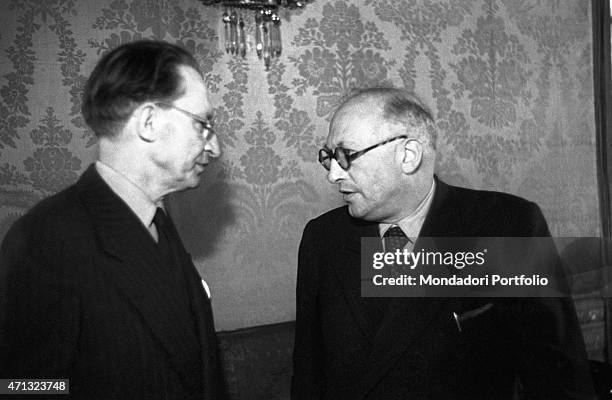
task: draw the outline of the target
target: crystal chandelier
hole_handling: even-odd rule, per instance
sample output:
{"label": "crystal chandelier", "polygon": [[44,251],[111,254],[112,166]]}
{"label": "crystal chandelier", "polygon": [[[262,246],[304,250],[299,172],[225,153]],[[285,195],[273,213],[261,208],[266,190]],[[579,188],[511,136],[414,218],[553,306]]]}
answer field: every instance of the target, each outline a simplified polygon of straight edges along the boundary
{"label": "crystal chandelier", "polygon": [[[222,17],[224,46],[226,53],[246,57],[247,50],[254,48],[259,59],[263,61],[267,71],[270,67],[271,59],[280,55],[282,51],[282,43],[280,29],[281,21],[279,11],[281,7],[291,9],[300,8],[315,0],[199,0],[205,5],[215,5],[225,7]],[[253,24],[249,29],[246,24]],[[246,32],[253,32],[252,36]]]}

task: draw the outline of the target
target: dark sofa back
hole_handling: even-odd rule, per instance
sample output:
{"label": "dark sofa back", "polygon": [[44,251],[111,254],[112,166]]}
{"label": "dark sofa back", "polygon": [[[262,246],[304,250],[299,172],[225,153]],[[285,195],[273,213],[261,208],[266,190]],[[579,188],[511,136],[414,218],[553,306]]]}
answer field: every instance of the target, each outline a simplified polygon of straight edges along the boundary
{"label": "dark sofa back", "polygon": [[294,321],[242,329],[234,331],[219,332],[218,336],[220,348],[231,400],[280,400],[289,399],[290,382],[292,373],[292,353],[293,349],[295,325]]}

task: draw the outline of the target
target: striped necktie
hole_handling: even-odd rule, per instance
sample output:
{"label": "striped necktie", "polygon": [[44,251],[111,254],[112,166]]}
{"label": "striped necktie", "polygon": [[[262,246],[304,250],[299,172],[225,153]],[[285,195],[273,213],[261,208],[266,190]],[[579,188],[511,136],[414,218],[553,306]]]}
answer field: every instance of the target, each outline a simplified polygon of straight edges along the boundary
{"label": "striped necktie", "polygon": [[402,250],[406,245],[409,241],[409,239],[404,233],[399,226],[391,226],[385,233],[383,237],[384,238],[385,250],[387,252],[394,252],[399,249]]}

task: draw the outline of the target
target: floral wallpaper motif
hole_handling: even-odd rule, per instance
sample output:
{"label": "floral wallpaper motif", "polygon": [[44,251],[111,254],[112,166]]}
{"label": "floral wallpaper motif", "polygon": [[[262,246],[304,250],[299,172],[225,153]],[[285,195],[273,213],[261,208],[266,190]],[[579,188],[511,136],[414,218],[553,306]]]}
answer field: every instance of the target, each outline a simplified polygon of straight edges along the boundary
{"label": "floral wallpaper motif", "polygon": [[531,96],[525,85],[531,71],[524,70],[529,64],[526,53],[516,36],[506,34],[504,19],[496,15],[491,3],[486,11],[486,15],[478,18],[475,30],[466,29],[458,39],[453,49],[453,54],[461,57],[457,64],[451,64],[452,70],[456,73],[459,83],[452,86],[457,97],[464,97],[464,91],[470,92],[468,96],[471,101],[470,117],[487,126],[495,128],[510,126],[516,122],[516,113],[515,104],[521,101],[527,102]]}
{"label": "floral wallpaper motif", "polygon": [[323,6],[321,22],[314,18],[308,18],[291,44],[306,49],[299,57],[288,57],[293,64],[298,69],[300,77],[291,80],[297,96],[302,96],[312,87],[312,94],[316,96],[316,115],[329,119],[334,110],[340,105],[343,99],[354,89],[376,86],[392,85],[387,79],[388,68],[396,64],[394,60],[385,60],[377,50],[391,50],[389,44],[373,22],[363,23],[358,6],[344,2],[329,2]]}
{"label": "floral wallpaper motif", "polygon": [[[357,0],[315,1],[300,12],[282,12],[283,53],[267,72],[251,49],[244,60],[224,53],[218,35],[222,10],[191,0],[47,0],[6,0],[0,7],[0,239],[14,220],[41,199],[71,184],[96,157],[95,139],[80,117],[80,97],[84,83],[100,55],[122,43],[148,37],[179,43],[191,50],[201,65],[215,105],[215,118],[225,155],[205,171],[200,188],[172,196],[169,208],[201,273],[211,286],[218,329],[229,329],[294,319],[294,290],[297,249],[303,227],[309,219],[342,203],[316,160],[316,151],[323,144],[332,112],[352,90],[372,86],[404,86],[422,97],[438,123],[438,174],[449,183],[510,192],[539,202],[556,236],[593,236],[599,234],[593,107],[590,11],[588,2],[548,0]],[[254,30],[246,29],[251,41]]]}
{"label": "floral wallpaper motif", "polygon": [[[75,181],[81,169],[81,159],[73,154],[72,131],[66,129],[52,106],[46,106],[37,113],[40,117],[34,118],[30,109],[31,101],[30,92],[35,83],[35,66],[37,62],[34,39],[42,29],[57,36],[57,62],[61,64],[59,72],[61,85],[66,92],[66,97],[72,106],[69,116],[77,115],[80,107],[80,93],[77,88],[80,82],[79,70],[86,54],[77,47],[68,19],[75,14],[74,1],[59,0],[54,2],[12,1],[8,6],[9,11],[15,11],[19,14],[13,42],[3,47],[13,67],[12,71],[3,69],[5,82],[0,89],[0,128],[0,154],[5,155],[7,148],[18,149],[17,141],[20,137],[20,131],[34,123],[40,124],[28,131],[31,143],[26,146],[30,154],[23,161],[23,168],[19,171],[14,164],[3,163],[0,172],[0,180],[11,185],[1,191],[6,195],[8,204],[22,211],[30,207],[42,198],[59,190]],[[10,208],[5,214],[0,214],[0,233],[4,232],[21,212]],[[3,35],[3,45],[7,36]]]}
{"label": "floral wallpaper motif", "polygon": [[81,167],[81,160],[73,155],[67,147],[59,147],[69,145],[72,138],[72,132],[59,125],[59,121],[55,115],[53,108],[48,107],[45,115],[41,120],[41,124],[30,133],[33,144],[37,146],[33,154],[24,160],[25,171],[29,172],[29,176],[33,186],[51,193],[56,192],[74,182],[78,177],[77,173]]}

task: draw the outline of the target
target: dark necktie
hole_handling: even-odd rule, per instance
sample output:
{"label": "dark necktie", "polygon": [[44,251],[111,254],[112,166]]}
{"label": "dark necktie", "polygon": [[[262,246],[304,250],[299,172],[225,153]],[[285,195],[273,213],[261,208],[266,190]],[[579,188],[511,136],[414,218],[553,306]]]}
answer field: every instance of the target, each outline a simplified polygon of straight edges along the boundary
{"label": "dark necktie", "polygon": [[385,252],[395,252],[397,249],[401,250],[405,247],[409,240],[402,230],[397,226],[393,226],[387,230],[384,235],[385,247]]}
{"label": "dark necktie", "polygon": [[[392,226],[386,231],[384,235],[385,247],[385,252],[394,253],[398,250],[403,253],[403,251],[406,246],[410,241],[410,240],[398,226]],[[407,272],[405,269],[407,267],[403,264],[399,265],[394,263],[390,268],[394,275],[398,276]],[[412,251],[412,247],[411,246],[405,250]]]}
{"label": "dark necktie", "polygon": [[[168,268],[163,268],[160,272],[172,290],[172,298],[164,300],[173,302],[175,319],[172,323],[178,331],[182,331],[184,341],[182,349],[192,349],[183,355],[182,362],[186,370],[201,371],[202,362],[199,354],[200,344],[197,328],[192,309],[188,286],[183,270],[190,267],[181,264],[180,250],[181,246],[180,239],[174,227],[170,218],[162,208],[158,207],[153,218],[158,234],[158,248],[163,258],[164,263]],[[201,372],[188,373],[189,386],[196,392],[202,393],[200,377]]]}
{"label": "dark necktie", "polygon": [[158,236],[158,248],[163,256],[168,260],[171,255],[170,245],[171,247],[170,238],[170,227],[169,219],[165,212],[162,208],[158,207],[156,210],[153,220],[157,230]]}
{"label": "dark necktie", "polygon": [[[382,320],[386,312],[390,298],[386,297],[366,298],[362,298],[361,302],[368,318],[372,325],[373,332],[377,332],[380,326]],[[403,232],[398,226],[393,226],[385,232],[384,237],[385,252],[390,252],[395,253],[396,250],[402,250],[409,240]],[[395,264],[386,267],[392,269],[394,275],[400,275]]]}

